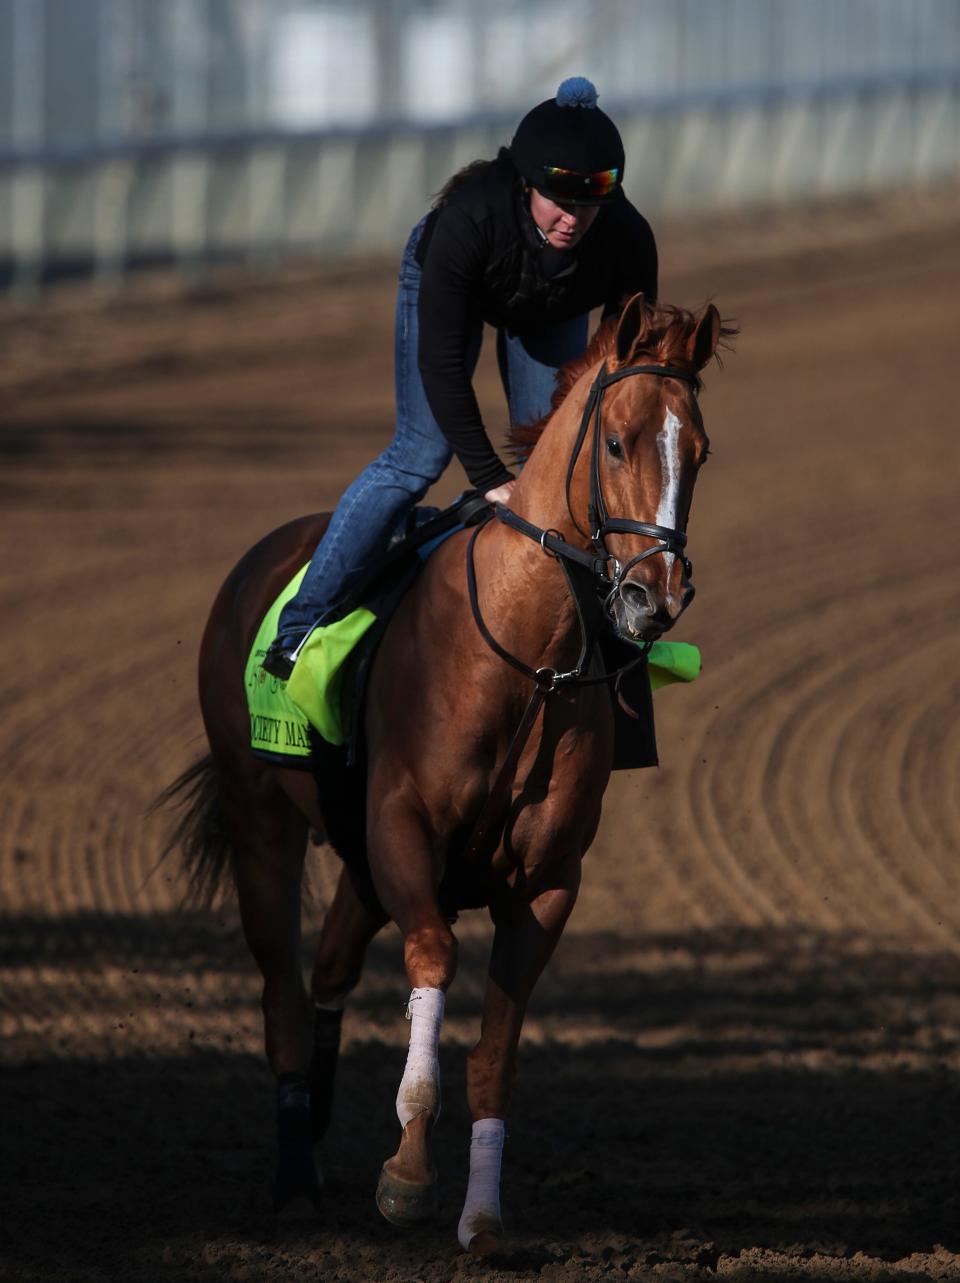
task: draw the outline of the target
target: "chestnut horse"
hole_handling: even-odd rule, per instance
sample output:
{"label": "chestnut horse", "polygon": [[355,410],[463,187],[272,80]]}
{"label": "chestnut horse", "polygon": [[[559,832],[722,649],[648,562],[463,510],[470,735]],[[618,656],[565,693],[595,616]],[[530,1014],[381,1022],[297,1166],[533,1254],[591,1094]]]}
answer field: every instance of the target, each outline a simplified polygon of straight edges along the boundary
{"label": "chestnut horse", "polygon": [[[461,894],[460,906],[486,900],[495,928],[479,1041],[468,1058],[467,1097],[474,1122],[468,1192],[458,1234],[465,1250],[495,1252],[502,1242],[499,1178],[504,1127],[524,1009],[575,904],[584,856],[596,833],[614,754],[610,690],[583,636],[583,613],[569,568],[595,576],[594,599],[622,639],[650,642],[672,626],[691,598],[685,531],[695,479],[708,449],[698,404],[699,372],[715,353],[723,328],[712,304],[699,317],[679,309],[649,306],[637,295],[616,322],[601,328],[585,355],[562,372],[554,407],[499,519],[451,536],[437,549],[393,616],[372,663],[364,713],[367,760],[366,849],[375,896],[365,895],[344,866],[322,930],[308,995],[301,964],[301,881],[308,830],[331,828],[311,772],[273,766],[251,754],[242,674],[253,637],[268,605],[310,555],[327,518],[305,517],[267,536],[233,570],[214,603],[200,653],[200,695],[211,752],[165,792],[186,807],[171,844],[181,846],[195,881],[211,889],[229,871],[235,880],[244,934],[262,975],[266,1056],[278,1082],[278,1205],[320,1193],[311,1144],[327,1122],[343,998],[358,981],[367,945],[389,918],[400,928],[410,993],[410,1049],[397,1100],[400,1147],[383,1165],[376,1202],[388,1219],[403,1225],[430,1217],[437,1197],[430,1136],[440,1110],[438,1051],[444,996],[456,970],[457,944],[439,885],[477,861],[477,827],[512,743],[516,767],[507,777],[503,811],[479,860],[482,895]],[[514,737],[523,720],[529,737]]]}

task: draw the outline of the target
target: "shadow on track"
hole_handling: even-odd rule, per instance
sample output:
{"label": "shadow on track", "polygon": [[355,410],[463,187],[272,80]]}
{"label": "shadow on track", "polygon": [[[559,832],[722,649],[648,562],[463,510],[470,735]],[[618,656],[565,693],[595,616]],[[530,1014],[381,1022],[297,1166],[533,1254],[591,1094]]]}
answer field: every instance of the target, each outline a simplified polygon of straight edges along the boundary
{"label": "shadow on track", "polygon": [[[507,1222],[519,1231],[517,1252],[503,1265],[520,1274],[575,1258],[619,1274],[669,1261],[698,1272],[751,1248],[776,1249],[801,1265],[817,1252],[836,1259],[860,1252],[889,1260],[960,1244],[960,1094],[954,1069],[960,1044],[960,994],[954,957],[807,933],[739,930],[625,941],[610,935],[571,935],[530,1016],[539,1042],[525,1046],[506,1156],[512,1193]],[[268,1212],[272,1135],[270,1078],[259,1056],[222,1049],[154,1056],[145,1041],[124,1059],[70,1058],[55,1050],[0,1067],[0,1104],[5,1153],[0,1193],[6,1211],[0,1249],[20,1279],[51,1277],[181,1276],[202,1262],[205,1278],[305,1264],[332,1276],[347,1261],[371,1279],[408,1267],[424,1279],[449,1278],[469,1125],[462,1096],[464,1050],[444,1050],[444,1118],[437,1135],[441,1170],[449,1174],[439,1228],[404,1239],[377,1217],[371,1201],[380,1161],[396,1138],[392,1102],[404,1050],[372,1041],[351,1044],[343,1056],[336,1119],[323,1154],[329,1194],[323,1219],[278,1227]],[[108,961],[154,972],[202,966],[211,986],[249,965],[235,927],[213,915],[110,919],[93,916],[49,921],[0,920],[0,963],[40,963],[53,991],[58,967],[76,990]],[[372,950],[369,971],[347,1020],[391,1017],[395,940]],[[485,946],[465,941],[462,971],[479,969]]]}

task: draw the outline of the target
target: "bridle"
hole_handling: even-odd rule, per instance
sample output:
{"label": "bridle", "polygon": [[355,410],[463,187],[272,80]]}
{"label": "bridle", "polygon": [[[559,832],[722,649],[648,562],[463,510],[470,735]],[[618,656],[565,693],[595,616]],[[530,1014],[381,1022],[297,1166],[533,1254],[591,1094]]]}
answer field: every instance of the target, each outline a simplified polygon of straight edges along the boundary
{"label": "bridle", "polygon": [[[655,555],[671,553],[679,558],[688,577],[692,572],[692,566],[685,552],[687,537],[685,530],[610,515],[603,492],[600,471],[602,440],[602,403],[605,390],[625,378],[642,375],[677,379],[688,384],[696,393],[700,385],[695,373],[676,366],[659,364],[627,365],[610,373],[604,361],[591,387],[567,468],[565,487],[567,508],[576,530],[590,538],[593,552],[588,552],[564,540],[557,531],[537,527],[503,505],[497,504],[492,514],[497,520],[540,544],[542,551],[560,560],[570,582],[569,568],[575,566],[585,568],[604,594],[603,611],[608,616],[629,572],[639,563]],[[590,492],[587,513],[589,532],[583,529],[572,509],[571,490],[575,469],[592,423],[593,427],[589,478]],[[605,536],[619,533],[636,534],[655,540],[654,545],[621,564],[606,547]],[[488,643],[492,641],[479,613],[473,569],[473,548],[479,528],[471,540],[468,552],[468,579],[474,616]],[[566,680],[583,682],[582,668],[589,656],[582,652],[578,668],[563,676]],[[495,644],[494,649],[515,666],[533,676],[536,671],[515,660]],[[571,581],[570,587],[583,623],[578,592]]]}
{"label": "bridle", "polygon": [[[639,645],[637,657],[613,672],[586,676],[597,638],[630,569],[656,554],[672,553],[681,560],[688,577],[692,566],[685,553],[687,538],[685,530],[609,515],[601,484],[600,465],[602,433],[601,412],[604,390],[625,378],[642,375],[678,379],[690,385],[696,394],[699,384],[696,374],[675,366],[652,364],[626,366],[610,373],[604,361],[591,387],[567,470],[565,489],[568,511],[577,530],[591,539],[592,553],[565,541],[557,530],[541,529],[499,503],[480,521],[469,540],[467,550],[467,583],[472,614],[485,643],[503,660],[534,681],[534,689],[487,800],[473,828],[465,850],[467,859],[475,859],[500,838],[520,756],[545,699],[559,687],[614,683],[617,688],[623,676],[647,658],[652,642]],[[479,609],[474,554],[476,539],[492,518],[539,543],[543,552],[559,560],[576,608],[581,637],[580,655],[574,668],[564,673],[549,667],[533,668],[505,649],[490,632]],[[574,472],[592,422],[593,426],[590,470],[589,533],[579,524],[571,506],[571,489]],[[605,535],[622,533],[639,534],[657,542],[622,565],[606,548]],[[597,588],[603,593],[602,611],[599,607]]]}
{"label": "bridle", "polygon": [[[689,384],[696,394],[699,384],[695,374],[675,366],[651,364],[628,366],[609,373],[605,362],[601,367],[592,386],[585,406],[577,439],[571,456],[566,479],[566,498],[568,510],[575,526],[585,535],[572,510],[570,492],[575,468],[592,419],[594,424],[590,473],[590,499],[587,509],[591,541],[598,554],[614,567],[613,575],[607,577],[611,587],[605,605],[608,610],[630,570],[642,561],[660,553],[672,553],[680,559],[688,578],[693,568],[684,551],[688,537],[684,530],[609,515],[601,484],[600,465],[602,438],[601,407],[605,390],[623,379],[643,374],[677,379]],[[622,565],[608,552],[603,536],[616,533],[638,534],[658,541],[654,546],[641,552]]]}

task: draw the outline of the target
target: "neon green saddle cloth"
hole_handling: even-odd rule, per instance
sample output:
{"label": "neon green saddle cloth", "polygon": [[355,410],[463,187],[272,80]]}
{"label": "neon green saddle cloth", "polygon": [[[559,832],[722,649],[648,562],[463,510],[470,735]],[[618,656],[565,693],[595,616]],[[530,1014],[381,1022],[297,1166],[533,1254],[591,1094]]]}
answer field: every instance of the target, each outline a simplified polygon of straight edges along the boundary
{"label": "neon green saddle cloth", "polygon": [[[275,636],[280,612],[288,600],[297,592],[307,566],[303,567],[280,593],[264,617],[256,635],[244,670],[250,721],[251,748],[259,755],[289,762],[310,759],[310,726],[332,745],[345,744],[349,730],[349,706],[343,680],[346,662],[378,617],[363,606],[330,625],[316,629],[303,648],[287,684],[263,671],[262,662],[269,644]],[[656,641],[651,648],[647,667],[653,691],[671,683],[693,681],[702,669],[699,648],[688,643]]]}
{"label": "neon green saddle cloth", "polygon": [[341,745],[346,741],[347,711],[343,706],[343,675],[346,662],[377,616],[362,607],[329,626],[316,630],[304,646],[289,682],[285,683],[262,670],[262,661],[276,633],[279,616],[285,603],[296,594],[306,570],[305,565],[276,598],[260,625],[247,660],[245,678],[250,721],[251,747],[260,754],[275,759],[308,759],[311,753],[310,732],[311,724],[330,744]]}

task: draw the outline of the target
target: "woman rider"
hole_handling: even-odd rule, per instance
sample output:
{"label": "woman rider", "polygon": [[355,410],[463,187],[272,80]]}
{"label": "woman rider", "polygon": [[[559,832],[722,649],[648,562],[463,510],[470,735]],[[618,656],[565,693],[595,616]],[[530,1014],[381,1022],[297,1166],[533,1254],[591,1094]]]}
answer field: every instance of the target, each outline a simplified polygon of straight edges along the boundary
{"label": "woman rider", "polygon": [[497,329],[497,357],[512,424],[533,422],[548,411],[558,368],[584,351],[588,340],[588,312],[599,305],[609,314],[639,290],[653,303],[657,292],[657,250],[650,226],[622,193],[624,150],[617,127],[597,105],[597,92],[588,80],[578,76],[561,83],[556,98],[540,103],[521,120],[511,144],[490,162],[475,162],[448,182],[430,213],[413,229],[402,259],[397,307],[395,363],[397,417],[395,438],[344,493],[295,596],[285,607],[262,667],[285,681],[309,633],[335,615],[339,602],[375,563],[407,516],[456,454],[473,486],[490,502],[507,503],[515,480],[490,443],[471,384],[485,321]]}

